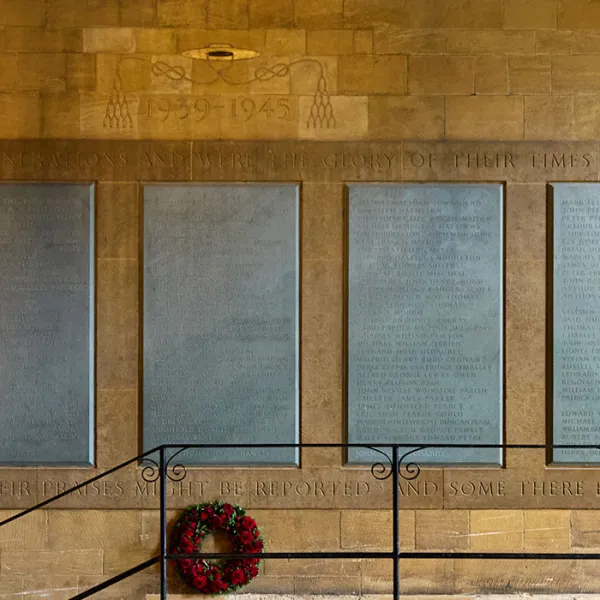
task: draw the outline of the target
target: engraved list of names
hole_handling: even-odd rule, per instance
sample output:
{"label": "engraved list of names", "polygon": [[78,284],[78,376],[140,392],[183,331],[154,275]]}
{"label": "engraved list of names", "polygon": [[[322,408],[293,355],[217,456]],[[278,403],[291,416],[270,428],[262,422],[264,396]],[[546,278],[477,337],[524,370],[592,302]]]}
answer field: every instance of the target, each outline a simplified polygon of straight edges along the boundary
{"label": "engraved list of names", "polygon": [[[554,408],[553,413],[553,444],[558,445],[600,445],[600,184],[556,184],[552,186],[554,234],[554,270],[553,383]],[[561,463],[600,463],[600,451],[594,449],[558,448],[554,451],[553,461]]]}
{"label": "engraved list of names", "polygon": [[[144,187],[144,333],[143,408],[144,446],[148,449],[164,443],[245,444],[295,444],[298,440],[298,185],[223,185],[151,185]],[[297,464],[297,449],[245,449],[207,449],[183,452],[178,459],[191,464]]]}
{"label": "engraved list of names", "polygon": [[93,322],[93,230],[93,187],[89,185],[43,184],[7,184],[0,187],[0,465],[90,465],[93,460]]}
{"label": "engraved list of names", "polygon": [[[354,443],[389,442],[407,444],[500,444],[502,428],[503,187],[499,185],[409,184],[402,185],[362,185],[349,186],[348,368],[348,440]],[[500,464],[501,456],[499,449],[439,448],[421,450],[410,457],[416,462],[431,464]],[[379,455],[364,448],[350,451],[349,462],[379,461]]]}

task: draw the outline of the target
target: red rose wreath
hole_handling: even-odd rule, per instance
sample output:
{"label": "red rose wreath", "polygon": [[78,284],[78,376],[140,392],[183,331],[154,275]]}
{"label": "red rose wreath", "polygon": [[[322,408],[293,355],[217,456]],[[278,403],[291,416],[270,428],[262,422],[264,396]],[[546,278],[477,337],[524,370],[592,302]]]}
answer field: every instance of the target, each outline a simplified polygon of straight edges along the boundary
{"label": "red rose wreath", "polygon": [[[171,553],[176,554],[188,554],[199,553],[204,537],[220,529],[226,532],[233,546],[232,553],[258,554],[263,551],[264,541],[255,520],[247,515],[245,510],[238,506],[218,501],[213,503],[206,503],[186,508],[176,524],[171,536]],[[235,591],[247,584],[257,575],[260,558],[228,559],[216,564],[204,559],[179,559],[175,561],[180,575],[189,585],[206,594],[220,594]]]}

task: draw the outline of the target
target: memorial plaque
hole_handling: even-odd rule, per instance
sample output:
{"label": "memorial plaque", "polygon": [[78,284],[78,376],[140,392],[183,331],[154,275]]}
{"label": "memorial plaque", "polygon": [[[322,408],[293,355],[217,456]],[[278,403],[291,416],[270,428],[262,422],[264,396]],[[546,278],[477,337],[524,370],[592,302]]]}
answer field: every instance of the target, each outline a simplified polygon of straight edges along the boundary
{"label": "memorial plaque", "polygon": [[[144,332],[143,407],[144,447],[148,449],[164,443],[246,444],[294,443],[298,442],[298,185],[151,185],[144,188]],[[294,449],[197,450],[184,452],[180,457],[187,464],[297,464],[298,451]]]}
{"label": "memorial plaque", "polygon": [[[600,192],[600,184],[556,184],[552,186],[553,198],[554,247],[553,316],[553,443],[557,445],[600,445]],[[600,450],[565,448],[554,450],[554,461],[560,463],[600,463]]]}
{"label": "memorial plaque", "polygon": [[[410,184],[402,185],[365,185],[349,187],[348,368],[348,440],[352,443],[386,442],[409,444],[502,444],[503,187],[499,185]],[[426,464],[500,464],[501,452],[497,449],[450,448],[422,450],[411,456],[416,462]],[[376,462],[383,457],[375,452],[359,449],[349,452],[350,463]]]}
{"label": "memorial plaque", "polygon": [[94,189],[89,185],[45,184],[2,184],[0,188],[0,371],[0,465],[90,465],[93,461],[93,370],[94,214]]}

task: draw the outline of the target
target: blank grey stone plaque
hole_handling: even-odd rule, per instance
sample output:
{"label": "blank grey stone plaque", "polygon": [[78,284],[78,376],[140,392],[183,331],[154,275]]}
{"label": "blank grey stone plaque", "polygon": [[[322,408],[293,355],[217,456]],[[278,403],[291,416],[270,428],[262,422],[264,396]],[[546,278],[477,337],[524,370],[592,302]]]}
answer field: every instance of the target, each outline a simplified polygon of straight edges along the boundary
{"label": "blank grey stone plaque", "polygon": [[[248,444],[298,443],[298,185],[151,185],[144,188],[144,338],[143,405],[144,448],[148,449],[164,443]],[[187,451],[178,457],[186,464],[297,464],[297,449],[207,450]]]}
{"label": "blank grey stone plaque", "polygon": [[7,184],[0,187],[0,465],[90,465],[93,461],[93,363],[93,350],[94,188],[89,185],[45,184]]}
{"label": "blank grey stone plaque", "polygon": [[[553,342],[553,443],[559,445],[600,445],[600,184],[557,184],[552,186],[553,200],[554,291]],[[600,450],[570,449],[554,449],[554,461],[560,463],[600,463]]]}
{"label": "blank grey stone plaque", "polygon": [[[501,185],[409,184],[405,185],[351,185],[349,192],[348,364],[348,438],[350,443],[455,444],[501,444],[502,426],[503,190]],[[415,462],[425,464],[500,464],[502,455],[498,449],[426,449],[410,456]],[[350,463],[373,463],[383,458],[371,450],[355,449],[348,454]]]}

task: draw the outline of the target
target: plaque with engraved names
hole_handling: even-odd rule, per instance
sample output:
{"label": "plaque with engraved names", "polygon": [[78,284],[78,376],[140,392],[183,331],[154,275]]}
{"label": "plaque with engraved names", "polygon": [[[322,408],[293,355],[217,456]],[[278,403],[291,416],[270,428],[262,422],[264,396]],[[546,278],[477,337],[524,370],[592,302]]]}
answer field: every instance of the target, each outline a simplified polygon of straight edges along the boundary
{"label": "plaque with engraved names", "polygon": [[[503,384],[502,379],[503,255],[503,189],[501,185],[449,184],[359,184],[349,186],[347,368],[348,418],[348,442],[376,445],[384,442],[408,444],[399,454],[429,444],[465,445],[502,443]],[[419,464],[501,464],[501,452],[495,448],[423,448],[409,457]],[[348,460],[353,463],[378,463],[383,456],[369,449],[351,449]]]}
{"label": "plaque with engraved names", "polygon": [[[208,185],[151,185],[144,187],[143,382],[143,439],[146,450],[164,443],[227,444],[297,444],[299,427],[298,304],[299,189],[297,185],[212,184]],[[186,464],[297,465],[298,449],[255,449],[191,449],[176,457]]]}
{"label": "plaque with engraved names", "polygon": [[55,465],[89,465],[93,464],[94,334],[94,187],[89,185],[53,184],[2,184],[0,190],[0,349],[0,464],[20,466]]}
{"label": "plaque with engraved names", "polygon": [[[558,445],[600,445],[600,184],[572,184],[566,183],[552,185],[553,227],[553,330],[552,334],[553,444]],[[600,463],[600,449],[555,448],[552,459],[558,463]]]}

